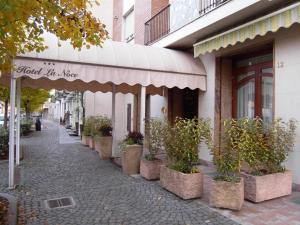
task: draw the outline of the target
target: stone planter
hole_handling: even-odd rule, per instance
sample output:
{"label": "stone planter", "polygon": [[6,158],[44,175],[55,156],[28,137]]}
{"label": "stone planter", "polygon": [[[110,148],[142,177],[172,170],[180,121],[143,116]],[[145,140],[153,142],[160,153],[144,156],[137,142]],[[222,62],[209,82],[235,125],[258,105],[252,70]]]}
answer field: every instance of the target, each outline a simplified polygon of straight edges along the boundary
{"label": "stone planter", "polygon": [[141,176],[148,180],[156,180],[160,178],[160,168],[162,164],[162,161],[159,159],[153,160],[155,161],[150,161],[143,158],[140,163],[140,172]]}
{"label": "stone planter", "polygon": [[239,210],[241,209],[244,202],[244,182],[242,177],[241,181],[237,183],[231,182],[222,181],[218,181],[212,180],[209,197],[209,204],[213,207],[219,208],[223,208],[235,210]]}
{"label": "stone planter", "polygon": [[140,161],[142,156],[143,146],[141,145],[127,145],[123,151],[122,152],[122,169],[124,173],[128,175],[137,174],[139,173],[140,165]]}
{"label": "stone planter", "polygon": [[100,137],[96,139],[95,140],[95,150],[98,152],[101,159],[110,159],[112,155],[112,143],[113,139],[112,136],[109,136],[105,137]]}
{"label": "stone planter", "polygon": [[93,150],[94,148],[95,150],[95,143],[93,138],[91,137],[90,136],[89,140],[88,144],[89,142],[89,148]]}
{"label": "stone planter", "polygon": [[160,184],[162,187],[175,194],[183,199],[191,199],[201,197],[203,189],[203,176],[201,172],[200,173],[186,174],[173,170],[163,165],[160,168]]}
{"label": "stone planter", "polygon": [[89,140],[91,137],[90,136],[86,136],[82,135],[82,140],[81,141],[83,145],[88,146],[89,144]]}
{"label": "stone planter", "polygon": [[244,179],[245,185],[245,199],[249,200],[253,202],[260,202],[288,195],[292,194],[292,173],[289,171],[282,173],[278,173],[261,176],[254,176],[244,173],[242,175]]}

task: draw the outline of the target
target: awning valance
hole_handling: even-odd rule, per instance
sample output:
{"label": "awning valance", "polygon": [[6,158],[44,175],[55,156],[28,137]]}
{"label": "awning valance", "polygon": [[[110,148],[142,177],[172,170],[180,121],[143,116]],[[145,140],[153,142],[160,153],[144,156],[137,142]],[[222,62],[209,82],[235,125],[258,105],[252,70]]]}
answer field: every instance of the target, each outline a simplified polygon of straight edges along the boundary
{"label": "awning valance", "polygon": [[[17,57],[14,61],[15,70],[12,72],[16,78],[22,77],[22,85],[47,89],[76,90],[82,91],[86,90],[107,92],[112,90],[112,84],[116,84],[116,91],[124,93],[137,93],[141,85],[147,87],[147,91],[152,94],[162,94],[162,87],[172,88],[173,87],[206,90],[206,73],[203,65],[199,59],[194,59],[192,55],[187,53],[168,49],[129,44],[120,42],[106,41],[103,48],[97,47],[80,51],[76,51],[65,46],[59,48],[56,43],[48,43],[49,49],[41,53],[28,54],[24,56]],[[8,76],[4,76],[0,79],[0,83],[4,82],[8,84]]]}
{"label": "awning valance", "polygon": [[242,43],[248,39],[253,39],[258,36],[263,36],[270,32],[275,32],[282,28],[287,28],[296,23],[300,23],[300,2],[275,12],[268,15],[235,28],[195,44],[194,45],[194,57],[198,57],[208,52],[211,52],[215,50],[219,50],[221,48],[225,48],[231,45],[232,46],[238,43]]}

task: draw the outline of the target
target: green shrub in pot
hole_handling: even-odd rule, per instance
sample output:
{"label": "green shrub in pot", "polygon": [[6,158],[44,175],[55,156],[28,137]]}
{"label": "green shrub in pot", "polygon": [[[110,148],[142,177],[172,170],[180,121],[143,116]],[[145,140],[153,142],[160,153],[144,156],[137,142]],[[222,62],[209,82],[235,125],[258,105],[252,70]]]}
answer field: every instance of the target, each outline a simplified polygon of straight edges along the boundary
{"label": "green shrub in pot", "polygon": [[91,136],[94,128],[95,118],[94,116],[90,116],[86,118],[85,121],[84,125],[83,134],[85,136]]}
{"label": "green shrub in pot", "polygon": [[212,148],[213,161],[216,167],[216,174],[213,178],[210,189],[209,198],[209,202],[212,207],[222,208],[226,208],[234,210],[241,210],[244,200],[244,184],[243,180],[240,176],[240,174],[242,163],[242,153],[240,149],[240,139],[243,132],[240,122],[236,120],[232,119],[224,120],[224,124],[222,136],[222,141],[219,148]]}
{"label": "green shrub in pot", "polygon": [[145,127],[145,135],[147,139],[149,154],[146,154],[145,157],[146,160],[152,161],[156,160],[156,156],[159,151],[164,149],[164,134],[167,128],[167,124],[164,120],[157,118],[151,118],[146,122]]}
{"label": "green shrub in pot", "polygon": [[165,146],[168,158],[168,165],[166,166],[162,165],[160,169],[160,185],[164,188],[182,198],[183,199],[190,199],[202,197],[203,187],[203,174],[196,166],[199,160],[198,156],[199,148],[199,144],[204,143],[210,148],[212,145],[212,138],[210,124],[210,120],[198,118],[188,119],[177,118],[175,122],[174,126],[168,126],[164,135]]}
{"label": "green shrub in pot", "polygon": [[157,118],[150,118],[147,122],[146,120],[145,129],[145,145],[148,150],[147,154],[141,159],[140,166],[140,172],[141,176],[148,180],[156,180],[160,178],[160,170],[162,164],[163,166],[163,162],[162,159],[157,157],[157,154],[162,152],[165,148],[164,147],[164,134],[166,130],[168,124],[164,120]]}
{"label": "green shrub in pot", "polygon": [[[292,188],[292,172],[285,169],[284,162],[293,149],[296,129],[296,120],[291,120],[285,123],[282,119],[277,119],[270,124],[264,124],[260,118],[256,118],[252,119],[242,119],[240,122],[242,132],[239,145],[240,150],[242,153],[242,157],[250,169],[243,171],[242,176],[244,177],[245,185],[245,198],[254,202],[260,202],[280,197],[291,194]],[[273,187],[270,191],[269,187]]]}
{"label": "green shrub in pot", "polygon": [[98,152],[101,159],[110,159],[112,156],[112,142],[113,144],[112,130],[111,119],[106,116],[97,116],[95,119],[92,134],[94,142],[94,147],[97,152]]}
{"label": "green shrub in pot", "polygon": [[195,166],[199,159],[198,154],[199,150],[197,146],[203,142],[210,148],[212,145],[212,138],[210,124],[210,120],[201,118],[187,119],[177,118],[173,127],[169,126],[164,135],[165,144],[166,150],[168,157],[171,162],[169,167],[177,171],[185,173],[194,173],[199,171]]}
{"label": "green shrub in pot", "polygon": [[129,132],[125,139],[120,143],[119,147],[121,148],[122,162],[122,169],[124,173],[130,175],[134,174],[138,174],[140,170],[140,161],[142,156],[143,150],[143,135],[139,132]]}

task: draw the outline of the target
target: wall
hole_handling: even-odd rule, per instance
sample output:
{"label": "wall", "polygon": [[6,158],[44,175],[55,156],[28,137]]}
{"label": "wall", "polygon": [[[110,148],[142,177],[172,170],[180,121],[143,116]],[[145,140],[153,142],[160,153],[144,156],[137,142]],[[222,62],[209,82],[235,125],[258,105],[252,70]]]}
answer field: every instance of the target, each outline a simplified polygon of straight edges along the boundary
{"label": "wall", "polygon": [[[207,54],[205,55],[200,57],[201,60],[205,66],[206,71],[207,75],[207,91],[205,92],[200,91],[199,94],[199,109],[198,111],[199,117],[208,118],[211,120],[211,126],[213,130],[214,124],[215,106],[214,101],[215,103],[215,81],[216,65],[215,67],[216,62],[215,55],[213,54]],[[212,159],[212,155],[211,157],[210,152],[207,147],[208,146],[201,145],[200,148],[200,155],[199,153],[200,158],[207,161],[211,161]]]}
{"label": "wall", "polygon": [[199,16],[199,0],[170,0],[170,5],[171,3],[170,10],[170,30],[172,31],[177,29],[195,19]]}
{"label": "wall", "polygon": [[106,28],[109,33],[110,36],[112,36],[113,32],[113,2],[110,0],[101,0],[100,5],[98,6],[95,4],[91,9],[92,12],[94,16],[100,19],[100,21],[106,25]]}
{"label": "wall", "polygon": [[122,41],[122,29],[123,11],[123,1],[121,0],[113,0],[113,34],[112,39],[115,41]]}
{"label": "wall", "polygon": [[[286,121],[294,117],[298,122],[298,126],[295,146],[294,151],[290,156],[287,162],[287,168],[292,170],[293,174],[294,182],[295,183],[300,185],[300,175],[299,171],[300,165],[300,122],[300,91],[299,86],[300,82],[300,78],[299,74],[300,70],[300,25],[294,26],[290,29],[283,32],[278,33],[275,40],[275,60],[274,58],[275,69],[275,118],[281,118]],[[282,67],[278,68],[278,63],[282,63],[283,63]]]}
{"label": "wall", "polygon": [[151,7],[151,16],[153,16],[157,14],[158,12],[169,4],[169,0],[152,0]]}
{"label": "wall", "polygon": [[151,0],[136,0],[135,3],[134,14],[135,12],[135,26],[134,39],[136,44],[144,44],[145,23],[147,21],[151,18]]}

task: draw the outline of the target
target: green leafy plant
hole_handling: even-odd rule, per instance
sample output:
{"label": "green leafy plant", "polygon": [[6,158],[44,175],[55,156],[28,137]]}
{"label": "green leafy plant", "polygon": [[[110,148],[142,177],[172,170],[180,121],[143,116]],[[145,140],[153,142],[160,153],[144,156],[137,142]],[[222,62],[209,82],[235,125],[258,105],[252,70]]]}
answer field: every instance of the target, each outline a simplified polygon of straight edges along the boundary
{"label": "green leafy plant", "polygon": [[265,125],[262,119],[258,118],[251,119],[247,118],[237,120],[233,119],[224,121],[224,132],[222,138],[223,141],[220,150],[214,149],[213,153],[214,157],[214,162],[217,167],[218,176],[215,179],[230,181],[237,181],[243,161],[248,164],[250,169],[249,173],[253,175],[262,175],[281,172],[285,171],[283,164],[289,154],[293,150],[296,127],[296,121],[292,120],[286,123],[279,119],[275,120],[272,124]]}
{"label": "green leafy plant", "polygon": [[83,134],[85,136],[92,136],[95,122],[95,117],[91,116],[89,118],[88,116],[85,120]]}
{"label": "green leafy plant", "polygon": [[296,132],[296,120],[290,120],[287,122],[285,122],[281,119],[277,119],[266,129],[265,140],[266,147],[269,153],[268,158],[261,162],[266,166],[267,173],[271,173],[284,172],[286,169],[282,163],[288,158],[289,153],[293,151]]}
{"label": "green leafy plant", "polygon": [[196,118],[192,119],[187,119],[177,118],[173,127],[168,126],[164,135],[164,139],[166,150],[170,163],[169,167],[175,170],[185,173],[193,173],[198,172],[195,165],[198,161],[198,145],[203,142],[210,148],[212,147],[212,138],[210,125],[210,121],[206,119],[200,119]]}
{"label": "green leafy plant", "polygon": [[216,180],[220,180],[230,182],[239,182],[240,180],[239,174],[240,174],[242,158],[242,154],[239,147],[240,141],[241,136],[243,132],[239,121],[232,119],[228,119],[223,122],[224,128],[222,136],[222,142],[220,148],[212,148],[212,153],[215,166],[217,170],[217,175],[213,178]]}
{"label": "green leafy plant", "polygon": [[101,136],[105,137],[106,136],[112,136],[112,129],[113,129],[111,125],[111,119],[106,116],[97,116],[99,117],[94,117],[94,121],[93,125],[92,130],[91,132],[93,137]]}
{"label": "green leafy plant", "polygon": [[26,120],[21,120],[20,125],[20,132],[22,136],[24,136],[28,135],[31,131],[31,127],[33,123],[32,120],[28,119],[24,119]]}
{"label": "green leafy plant", "polygon": [[120,150],[124,150],[127,144],[128,145],[143,145],[143,139],[144,139],[143,135],[139,132],[133,131],[134,132],[130,132],[126,135],[125,139],[122,140],[118,145],[118,146]]}
{"label": "green leafy plant", "polygon": [[158,151],[164,149],[164,134],[167,127],[167,123],[163,120],[158,118],[151,118],[146,122],[145,127],[145,135],[147,138],[148,144],[149,154],[145,155],[145,158],[150,161],[152,161],[156,159],[156,154],[157,156]]}
{"label": "green leafy plant", "polygon": [[3,158],[8,155],[9,147],[9,134],[7,129],[3,127],[0,127],[0,159]]}

